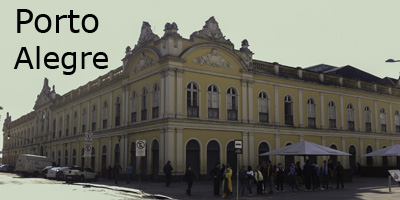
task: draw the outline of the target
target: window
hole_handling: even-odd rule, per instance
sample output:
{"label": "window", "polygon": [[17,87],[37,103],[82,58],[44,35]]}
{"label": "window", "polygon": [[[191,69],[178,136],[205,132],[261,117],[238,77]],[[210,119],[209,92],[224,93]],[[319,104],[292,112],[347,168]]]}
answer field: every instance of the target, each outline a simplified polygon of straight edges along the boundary
{"label": "window", "polygon": [[53,130],[53,134],[52,132],[53,136],[53,139],[55,139],[56,135],[56,119],[54,119],[53,122],[53,128],[52,126]]}
{"label": "window", "polygon": [[381,130],[382,132],[386,132],[386,113],[384,108],[383,107],[380,111],[381,128]]}
{"label": "window", "polygon": [[199,91],[198,90],[198,86],[193,82],[192,82],[187,85],[187,116],[190,117],[199,117],[199,110],[198,95]]}
{"label": "window", "polygon": [[107,127],[108,110],[108,106],[107,101],[104,101],[103,106],[103,129],[106,129]]}
{"label": "window", "polygon": [[316,107],[314,99],[310,98],[307,101],[307,113],[308,123],[308,127],[315,128],[316,128]]}
{"label": "window", "polygon": [[63,137],[62,136],[62,125],[63,121],[61,116],[59,119],[59,138]]}
{"label": "window", "polygon": [[336,107],[334,102],[333,101],[329,101],[331,102],[328,102],[328,112],[329,124],[329,128],[336,128]]}
{"label": "window", "polygon": [[73,135],[76,135],[77,133],[77,126],[78,116],[77,112],[74,112],[74,116],[73,125],[74,125],[73,130]]}
{"label": "window", "polygon": [[371,114],[370,107],[368,106],[366,106],[364,110],[365,110],[365,117],[366,131],[368,131],[368,132],[372,130],[371,125]]}
{"label": "window", "polygon": [[237,93],[235,89],[231,87],[227,91],[227,104],[228,120],[238,120],[238,114],[237,109],[238,111],[237,104]]}
{"label": "window", "polygon": [[155,118],[159,118],[159,112],[160,96],[160,92],[159,85],[157,84],[154,85],[153,94],[153,103],[152,112],[152,116],[153,120]]}
{"label": "window", "polygon": [[96,118],[97,120],[96,113],[96,107],[97,106],[93,105],[92,110],[92,131],[95,131],[96,127]]}
{"label": "window", "polygon": [[395,122],[396,132],[399,133],[400,133],[400,114],[398,110],[396,110],[395,113]]}
{"label": "window", "polygon": [[131,103],[131,122],[136,122],[137,120],[137,96],[136,91],[134,91],[132,92]]}
{"label": "window", "polygon": [[66,130],[65,135],[68,136],[69,136],[69,131],[70,123],[70,119],[69,115],[67,115],[66,120]]}
{"label": "window", "polygon": [[353,131],[354,129],[355,131],[354,122],[354,108],[352,104],[350,102],[347,106],[347,117],[348,125],[348,129]]}
{"label": "window", "polygon": [[44,112],[42,113],[41,122],[41,130],[43,133],[44,129],[45,120],[46,116]]}
{"label": "window", "polygon": [[219,117],[219,95],[218,88],[214,85],[210,85],[207,90],[208,108],[208,118],[213,119],[218,119]]}
{"label": "window", "polygon": [[148,91],[147,93],[147,88],[143,88],[142,91],[142,96],[141,100],[142,99],[141,104],[142,108],[141,106],[141,119],[142,121],[147,120],[147,97]]}
{"label": "window", "polygon": [[284,109],[285,125],[293,125],[293,101],[291,96],[289,95],[288,95],[284,97]]}
{"label": "window", "polygon": [[116,100],[116,106],[115,104],[116,108],[115,120],[115,124],[116,128],[118,126],[120,126],[121,118],[121,102],[119,97],[117,97]]}
{"label": "window", "polygon": [[266,92],[260,92],[258,96],[258,102],[259,120],[261,122],[269,122],[268,104],[268,97]]}
{"label": "window", "polygon": [[86,132],[86,113],[87,113],[85,108],[84,110],[83,108],[82,117],[82,133]]}

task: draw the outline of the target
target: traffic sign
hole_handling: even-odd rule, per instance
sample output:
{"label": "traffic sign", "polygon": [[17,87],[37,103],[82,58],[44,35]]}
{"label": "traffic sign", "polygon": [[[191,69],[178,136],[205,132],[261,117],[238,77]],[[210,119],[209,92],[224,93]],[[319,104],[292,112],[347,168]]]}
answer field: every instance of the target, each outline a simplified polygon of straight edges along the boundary
{"label": "traffic sign", "polygon": [[90,132],[86,132],[85,135],[85,142],[92,142],[93,134]]}
{"label": "traffic sign", "polygon": [[234,141],[235,147],[235,153],[238,154],[242,154],[243,145],[242,144],[242,140],[236,140]]}
{"label": "traffic sign", "polygon": [[137,140],[136,143],[136,156],[138,157],[142,157],[146,156],[146,140]]}
{"label": "traffic sign", "polygon": [[92,145],[90,144],[85,144],[84,151],[84,157],[91,157]]}

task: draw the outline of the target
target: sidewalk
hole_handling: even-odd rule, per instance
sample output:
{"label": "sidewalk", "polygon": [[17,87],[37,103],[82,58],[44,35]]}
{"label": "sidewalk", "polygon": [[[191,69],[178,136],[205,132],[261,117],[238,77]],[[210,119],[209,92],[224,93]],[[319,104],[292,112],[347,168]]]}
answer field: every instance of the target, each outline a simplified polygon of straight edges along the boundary
{"label": "sidewalk", "polygon": [[[290,192],[288,183],[284,186],[286,190],[283,192],[271,194],[265,194],[261,196],[248,196],[246,192],[244,197],[239,197],[239,199],[249,199],[253,200],[260,199],[305,199],[309,200],[313,199],[324,200],[336,199],[345,200],[362,200],[369,199],[373,200],[380,199],[400,199],[400,188],[398,184],[392,180],[392,193],[388,193],[388,178],[353,177],[353,183],[345,183],[345,189],[332,189],[321,191],[322,190],[310,191],[303,191],[304,185],[300,185],[300,190],[295,192]],[[111,189],[116,187],[124,188],[137,189],[141,188],[146,193],[155,194],[159,194],[178,199],[221,199],[221,197],[213,197],[213,185],[212,181],[195,181],[192,188],[192,196],[190,197],[186,195],[186,183],[182,182],[173,182],[170,187],[165,187],[165,183],[161,182],[142,182],[140,186],[138,181],[132,181],[128,185],[126,181],[120,180],[118,185],[115,185],[113,180],[111,181],[100,179],[99,182],[93,182],[90,184],[97,184],[107,186]],[[236,183],[234,180],[233,185],[233,193],[236,194]],[[256,186],[253,184],[253,195],[256,191]],[[236,199],[236,197],[234,196],[229,199]],[[336,187],[335,182],[332,188]]]}

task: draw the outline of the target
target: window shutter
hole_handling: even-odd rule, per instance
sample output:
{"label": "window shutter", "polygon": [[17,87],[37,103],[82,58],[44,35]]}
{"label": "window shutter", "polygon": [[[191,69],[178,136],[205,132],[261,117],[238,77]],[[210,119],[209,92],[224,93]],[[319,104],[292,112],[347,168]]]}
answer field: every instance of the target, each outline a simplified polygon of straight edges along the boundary
{"label": "window shutter", "polygon": [[228,94],[227,97],[227,109],[232,109],[232,95]]}
{"label": "window shutter", "polygon": [[212,108],[218,108],[218,93],[217,92],[213,92],[212,95],[212,103],[211,101],[212,105]]}

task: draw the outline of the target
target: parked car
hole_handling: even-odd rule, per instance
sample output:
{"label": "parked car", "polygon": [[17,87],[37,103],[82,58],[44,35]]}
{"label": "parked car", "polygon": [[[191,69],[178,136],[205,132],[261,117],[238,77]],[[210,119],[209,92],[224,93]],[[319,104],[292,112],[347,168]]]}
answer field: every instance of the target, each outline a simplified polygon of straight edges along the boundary
{"label": "parked car", "polygon": [[26,176],[33,175],[34,177],[38,176],[43,169],[45,167],[53,164],[53,163],[52,159],[44,156],[33,155],[29,154],[22,154],[18,156],[15,172],[19,173],[26,177]]}
{"label": "parked car", "polygon": [[65,175],[67,171],[71,169],[71,167],[60,167],[60,168],[56,170],[56,180],[65,180]]}
{"label": "parked car", "polygon": [[47,174],[49,169],[53,168],[53,166],[46,166],[42,171],[42,173],[41,173],[43,177],[43,178],[47,178]]}
{"label": "parked car", "polygon": [[71,182],[72,181],[78,181],[83,182],[89,180],[99,181],[98,180],[98,174],[95,172],[90,168],[76,167],[72,167],[70,170],[66,171],[65,178],[67,183]]}
{"label": "parked car", "polygon": [[61,167],[54,167],[50,168],[47,172],[46,177],[49,179],[56,179],[56,171]]}
{"label": "parked car", "polygon": [[15,168],[14,166],[7,165],[4,165],[0,166],[0,172],[11,172],[9,173],[14,172]]}

